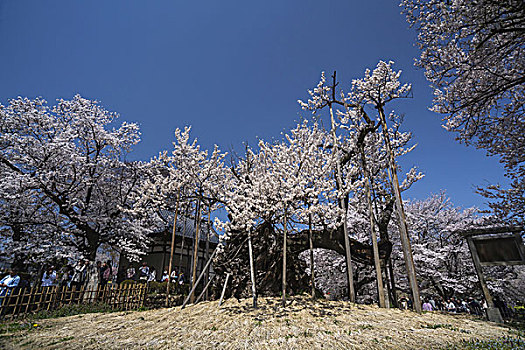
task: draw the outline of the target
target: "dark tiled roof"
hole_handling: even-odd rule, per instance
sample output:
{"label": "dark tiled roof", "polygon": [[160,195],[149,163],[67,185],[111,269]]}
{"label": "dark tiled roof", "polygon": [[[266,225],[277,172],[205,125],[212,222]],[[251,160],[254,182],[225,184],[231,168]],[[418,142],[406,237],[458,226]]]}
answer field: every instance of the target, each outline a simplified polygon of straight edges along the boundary
{"label": "dark tiled roof", "polygon": [[[184,217],[179,214],[177,219],[177,223],[176,236],[183,236],[192,239],[195,237],[195,220],[190,218]],[[166,229],[170,232],[172,232],[172,228],[174,217],[174,213],[166,210],[162,210],[161,214],[166,221],[170,223],[168,228]],[[201,241],[206,241],[208,231],[208,227],[207,222],[201,222],[200,228],[199,237]],[[217,235],[212,226],[210,234],[210,242],[215,243],[219,242]]]}

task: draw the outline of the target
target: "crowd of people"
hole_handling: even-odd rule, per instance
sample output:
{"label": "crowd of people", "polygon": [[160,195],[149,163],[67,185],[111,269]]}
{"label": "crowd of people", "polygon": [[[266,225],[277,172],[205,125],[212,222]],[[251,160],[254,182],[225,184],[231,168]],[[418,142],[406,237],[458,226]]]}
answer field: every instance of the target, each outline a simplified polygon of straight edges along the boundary
{"label": "crowd of people", "polygon": [[[427,312],[438,311],[452,313],[462,313],[480,316],[485,316],[488,308],[487,302],[483,299],[469,298],[459,298],[451,297],[445,300],[443,297],[436,298],[429,296],[422,301],[422,310]],[[512,311],[499,296],[495,296],[493,300],[495,308],[498,308],[503,318],[508,318],[512,316]],[[398,305],[400,309],[412,309],[412,299],[405,297],[401,297],[398,301]]]}
{"label": "crowd of people", "polygon": [[3,310],[4,300],[10,296],[15,289],[31,287],[36,287],[49,288],[53,287],[70,288],[77,291],[83,290],[85,292],[76,296],[82,298],[86,302],[90,302],[98,298],[100,290],[109,284],[119,284],[127,280],[132,280],[139,283],[162,282],[167,282],[168,280],[172,283],[180,285],[184,285],[186,281],[184,272],[174,268],[170,275],[167,270],[163,271],[162,275],[158,276],[154,266],[149,266],[145,261],[136,269],[136,265],[131,265],[118,271],[118,269],[113,265],[111,260],[104,262],[99,261],[91,262],[85,258],[72,265],[65,265],[58,269],[53,265],[46,266],[38,275],[40,276],[32,279],[30,275],[26,273],[19,274],[15,268],[11,268],[6,276],[0,280],[0,310]]}
{"label": "crowd of people", "polygon": [[115,283],[116,269],[110,260],[103,263],[99,261],[93,263],[88,260],[81,260],[74,266],[67,265],[58,270],[52,265],[45,268],[41,275],[40,279],[31,283],[28,278],[22,278],[16,269],[12,268],[6,276],[0,280],[0,297],[9,295],[10,291],[17,287],[27,287],[31,286],[52,287],[56,286],[81,288],[82,286],[95,289],[99,286],[104,286],[109,283]]}
{"label": "crowd of people", "polygon": [[171,283],[177,283],[182,285],[186,283],[185,275],[182,269],[181,269],[180,273],[177,268],[172,270],[170,275],[167,269],[163,271],[162,275],[158,276],[155,267],[149,265],[144,261],[141,266],[136,270],[134,266],[129,266],[126,270],[126,279],[145,283],[154,281],[161,282],[167,282],[169,279]]}
{"label": "crowd of people", "polygon": [[75,265],[67,265],[58,270],[52,265],[47,266],[41,274],[41,278],[36,282],[31,283],[28,279],[23,279],[13,267],[6,276],[0,280],[0,297],[8,295],[13,288],[18,287],[25,287],[39,285],[43,287],[51,287],[55,286],[80,288],[95,289],[100,286],[103,287],[109,284],[119,283],[125,280],[132,280],[144,283],[155,281],[160,282],[167,282],[169,278],[171,283],[186,284],[186,279],[183,270],[180,271],[176,268],[169,274],[167,270],[163,271],[162,275],[158,276],[154,266],[150,266],[144,261],[137,270],[131,265],[127,268],[121,271],[124,275],[119,276],[117,273],[117,268],[113,265],[111,260],[104,262],[99,261],[93,262],[86,259],[78,261]]}

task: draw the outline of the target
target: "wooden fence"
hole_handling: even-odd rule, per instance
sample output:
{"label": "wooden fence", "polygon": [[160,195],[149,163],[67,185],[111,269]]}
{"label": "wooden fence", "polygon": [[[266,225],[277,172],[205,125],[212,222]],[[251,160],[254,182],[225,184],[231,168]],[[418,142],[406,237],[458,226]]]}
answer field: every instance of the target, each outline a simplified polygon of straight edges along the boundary
{"label": "wooden fence", "polygon": [[6,295],[0,297],[0,319],[12,319],[18,317],[24,317],[29,314],[41,311],[48,311],[58,309],[67,305],[101,303],[107,305],[109,308],[119,310],[130,310],[139,308],[143,306],[148,288],[147,284],[127,284],[115,285],[109,284],[104,287],[99,287],[93,290],[83,287],[79,288],[73,287],[62,287],[56,286],[48,287],[16,288]]}

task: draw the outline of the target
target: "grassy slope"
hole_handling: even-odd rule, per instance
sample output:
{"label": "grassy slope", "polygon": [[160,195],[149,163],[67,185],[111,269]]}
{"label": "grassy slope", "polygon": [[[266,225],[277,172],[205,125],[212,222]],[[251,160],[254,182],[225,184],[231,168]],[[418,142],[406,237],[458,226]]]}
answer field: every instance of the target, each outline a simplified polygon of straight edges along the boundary
{"label": "grassy slope", "polygon": [[146,311],[80,315],[40,321],[31,331],[21,330],[14,332],[11,337],[3,337],[0,344],[7,348],[76,349],[119,349],[210,348],[233,349],[313,349],[317,348],[334,349],[424,349],[441,348],[449,344],[455,344],[467,339],[492,339],[513,334],[511,330],[486,322],[463,316],[452,316],[435,313],[419,315],[409,311],[379,309],[374,306],[354,305],[344,302],[319,300],[314,303],[302,297],[294,297],[286,308],[282,308],[278,298],[265,298],[260,300],[260,307],[254,310],[249,307],[250,301],[228,300],[221,309],[217,309],[217,302],[204,302],[184,309],[176,308]]}

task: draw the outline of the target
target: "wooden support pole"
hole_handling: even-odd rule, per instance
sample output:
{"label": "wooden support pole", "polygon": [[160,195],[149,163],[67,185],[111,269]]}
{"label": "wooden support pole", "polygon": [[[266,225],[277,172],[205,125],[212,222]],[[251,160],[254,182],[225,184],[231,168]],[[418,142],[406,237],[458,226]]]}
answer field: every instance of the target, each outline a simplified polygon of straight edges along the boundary
{"label": "wooden support pole", "polygon": [[174,216],[174,217],[171,242],[170,251],[170,258],[169,262],[168,275],[169,277],[167,282],[166,293],[166,306],[167,308],[169,304],[170,284],[171,274],[172,270],[173,258],[175,244],[176,230],[177,221],[179,208],[180,198],[181,193],[179,189],[177,196],[176,205]]}
{"label": "wooden support pole", "polygon": [[282,306],[285,307],[286,305],[286,290],[287,282],[286,284],[287,252],[287,214],[285,210],[284,217],[284,228],[283,249],[283,255],[282,276]]}
{"label": "wooden support pole", "polygon": [[[207,230],[206,236],[205,255],[205,260],[208,261],[209,259],[209,244],[210,240],[211,224],[211,202],[208,206]],[[205,277],[205,281],[209,281],[209,276],[210,268],[208,267],[209,268],[205,270],[206,272]],[[205,288],[205,300],[208,300],[208,290],[209,289]]]}
{"label": "wooden support pole", "polygon": [[315,274],[314,263],[313,242],[312,221],[312,215],[310,211],[309,216],[309,237],[310,259],[310,266],[311,274],[310,278],[311,286],[311,294],[312,300],[315,300]]}
{"label": "wooden support pole", "polygon": [[225,280],[223,288],[221,294],[218,307],[220,307],[222,304],[225,294],[227,286],[231,273],[228,272]]}
{"label": "wooden support pole", "polygon": [[[182,236],[181,247],[181,252],[180,250],[178,269],[179,275],[182,271],[182,261],[184,250],[184,245],[186,236],[187,224],[187,218],[189,214],[189,202],[185,210],[185,214],[183,218],[184,221],[183,226],[183,231],[181,235]],[[171,276],[169,276],[170,278],[171,280]]]}
{"label": "wooden support pole", "polygon": [[364,145],[361,143],[359,146],[361,162],[364,177],[365,189],[365,194],[366,196],[369,214],[369,223],[370,227],[374,261],[376,276],[378,297],[379,301],[379,307],[384,308],[385,306],[385,296],[382,275],[381,265],[379,255],[379,250],[377,240],[376,225],[376,221],[374,213],[371,195],[370,185],[371,181],[371,177],[367,167],[364,149]]}
{"label": "wooden support pole", "polygon": [[[194,243],[193,261],[192,274],[192,289],[196,288],[197,285],[196,281],[198,262],[198,255],[200,227],[201,212],[200,203],[201,203],[199,198],[199,202],[196,209],[197,211],[195,216],[196,218],[195,234]],[[195,299],[195,298],[194,294],[191,294],[191,302],[193,303]]]}
{"label": "wooden support pole", "polygon": [[252,306],[257,309],[257,295],[256,290],[255,271],[253,253],[252,241],[251,236],[251,229],[248,229],[248,250],[249,254],[250,272],[251,283],[252,295]]}
{"label": "wooden support pole", "polygon": [[206,293],[211,283],[214,279],[216,275],[213,276],[213,277],[209,279],[200,295],[199,295],[195,301],[195,303],[198,303],[201,299]]}
{"label": "wooden support pole", "polygon": [[397,296],[397,291],[396,287],[395,278],[393,267],[392,259],[391,256],[388,260],[388,273],[390,282],[390,286],[392,298],[392,303],[394,307],[398,307]]}
{"label": "wooden support pole", "polygon": [[487,316],[489,321],[493,321],[499,323],[504,323],[502,316],[498,308],[495,307],[493,300],[485,280],[483,273],[482,268],[478,254],[472,238],[470,235],[467,239],[468,244],[477,275],[488,307],[487,312]]}
{"label": "wooden support pole", "polygon": [[[348,286],[349,300],[354,303],[355,301],[355,290],[353,276],[353,269],[351,259],[350,243],[348,233],[347,221],[346,194],[339,199],[340,208],[344,211],[343,220],[343,228],[345,248],[345,254],[347,270]],[[338,142],[336,132],[336,124],[332,104],[330,101],[329,106],[331,121],[331,131],[334,145],[333,146],[333,154],[337,156],[338,150]],[[338,190],[343,192],[342,168],[339,159],[336,160],[336,179]],[[333,77],[332,94],[332,100],[335,101],[336,76],[336,72],[334,71]]]}
{"label": "wooden support pole", "polygon": [[413,259],[412,251],[407,228],[406,220],[397,173],[397,168],[388,133],[388,128],[386,122],[386,117],[383,109],[381,106],[378,108],[387,155],[389,163],[389,173],[396,201],[396,209],[398,215],[400,236],[401,243],[409,282],[412,293],[414,308],[416,312],[421,313],[422,309],[415,267]]}
{"label": "wooden support pole", "polygon": [[203,270],[200,274],[193,286],[189,294],[184,301],[182,308],[183,309],[190,300],[195,300],[194,293],[196,288],[203,277],[205,273],[205,269],[210,265],[217,252],[217,248],[215,248],[215,249],[210,257]]}

